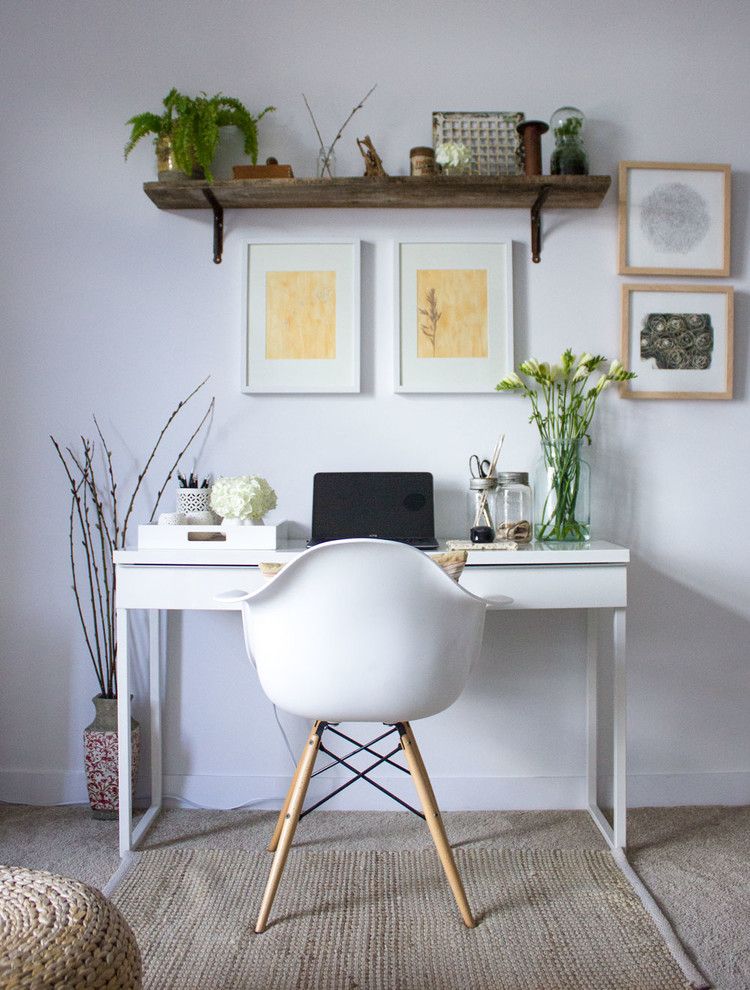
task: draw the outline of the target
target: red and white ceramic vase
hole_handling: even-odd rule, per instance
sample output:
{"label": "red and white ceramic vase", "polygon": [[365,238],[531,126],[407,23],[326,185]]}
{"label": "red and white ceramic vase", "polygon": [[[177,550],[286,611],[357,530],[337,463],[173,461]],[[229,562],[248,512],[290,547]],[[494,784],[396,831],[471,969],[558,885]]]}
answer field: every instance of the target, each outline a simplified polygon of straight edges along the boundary
{"label": "red and white ceramic vase", "polygon": [[[97,695],[92,700],[97,711],[94,720],[84,731],[84,750],[87,785],[92,815],[95,819],[117,819],[119,809],[118,746],[117,717],[117,699]],[[132,778],[130,787],[134,789],[140,755],[140,725],[131,717]]]}

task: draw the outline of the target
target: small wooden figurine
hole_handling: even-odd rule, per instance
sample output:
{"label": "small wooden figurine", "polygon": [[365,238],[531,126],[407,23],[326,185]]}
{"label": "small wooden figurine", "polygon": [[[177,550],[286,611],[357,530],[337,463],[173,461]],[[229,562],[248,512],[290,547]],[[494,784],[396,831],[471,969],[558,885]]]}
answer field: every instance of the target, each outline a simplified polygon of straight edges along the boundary
{"label": "small wooden figurine", "polygon": [[362,139],[357,138],[357,144],[365,162],[365,176],[370,177],[387,176],[388,173],[384,169],[382,161],[375,148],[369,136],[368,134]]}

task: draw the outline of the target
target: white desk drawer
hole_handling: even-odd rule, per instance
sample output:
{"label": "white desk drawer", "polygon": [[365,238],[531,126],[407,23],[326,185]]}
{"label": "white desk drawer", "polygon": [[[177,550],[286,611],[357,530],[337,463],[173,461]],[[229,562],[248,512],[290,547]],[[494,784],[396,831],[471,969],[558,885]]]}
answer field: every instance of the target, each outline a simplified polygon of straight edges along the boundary
{"label": "white desk drawer", "polygon": [[465,568],[460,583],[474,594],[485,597],[501,594],[512,597],[515,601],[507,608],[518,609],[598,608],[625,607],[627,600],[627,566],[605,565],[557,565],[553,566],[504,566],[500,567],[474,566]]}
{"label": "white desk drawer", "polygon": [[[584,565],[528,566],[470,566],[465,569],[460,583],[473,593],[484,597],[507,595],[514,598],[512,609],[624,607],[627,599],[627,569],[624,565]],[[214,594],[232,589],[254,590],[266,583],[256,566],[222,566],[118,565],[117,574],[117,607],[144,609],[204,609],[227,608],[214,603]]]}
{"label": "white desk drawer", "polygon": [[231,589],[254,590],[266,583],[257,566],[163,566],[138,565],[134,566],[117,566],[117,607],[140,609],[226,609],[213,601],[214,595]]}

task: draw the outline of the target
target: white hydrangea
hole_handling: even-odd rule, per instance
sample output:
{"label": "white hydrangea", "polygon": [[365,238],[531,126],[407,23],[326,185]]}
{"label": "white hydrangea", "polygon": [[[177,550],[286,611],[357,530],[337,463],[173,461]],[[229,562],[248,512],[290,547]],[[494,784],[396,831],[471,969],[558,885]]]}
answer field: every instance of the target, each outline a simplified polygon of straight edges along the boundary
{"label": "white hydrangea", "polygon": [[223,518],[251,519],[257,522],[277,506],[277,495],[266,480],[256,476],[240,476],[236,477],[220,477],[213,484],[210,501],[212,509]]}
{"label": "white hydrangea", "polygon": [[452,168],[464,167],[470,164],[471,160],[471,152],[469,148],[461,143],[453,142],[445,142],[438,145],[435,156],[436,162],[442,166]]}

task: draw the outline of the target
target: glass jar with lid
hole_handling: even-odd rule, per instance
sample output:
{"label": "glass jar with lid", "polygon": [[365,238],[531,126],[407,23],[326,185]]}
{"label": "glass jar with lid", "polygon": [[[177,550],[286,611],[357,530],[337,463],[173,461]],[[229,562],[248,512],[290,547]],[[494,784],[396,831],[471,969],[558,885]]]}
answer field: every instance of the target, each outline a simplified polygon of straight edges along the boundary
{"label": "glass jar with lid", "polygon": [[578,108],[566,106],[558,109],[552,115],[550,123],[556,143],[550,161],[550,175],[588,175],[589,171],[588,160],[582,140],[582,134],[585,118],[583,113]]}
{"label": "glass jar with lid", "polygon": [[532,516],[532,495],[527,472],[498,472],[495,502],[495,538],[524,543],[530,542],[533,533]]}
{"label": "glass jar with lid", "polygon": [[470,539],[474,543],[491,543],[495,537],[495,517],[496,477],[474,477],[470,479],[469,491],[467,497],[467,520]]}

